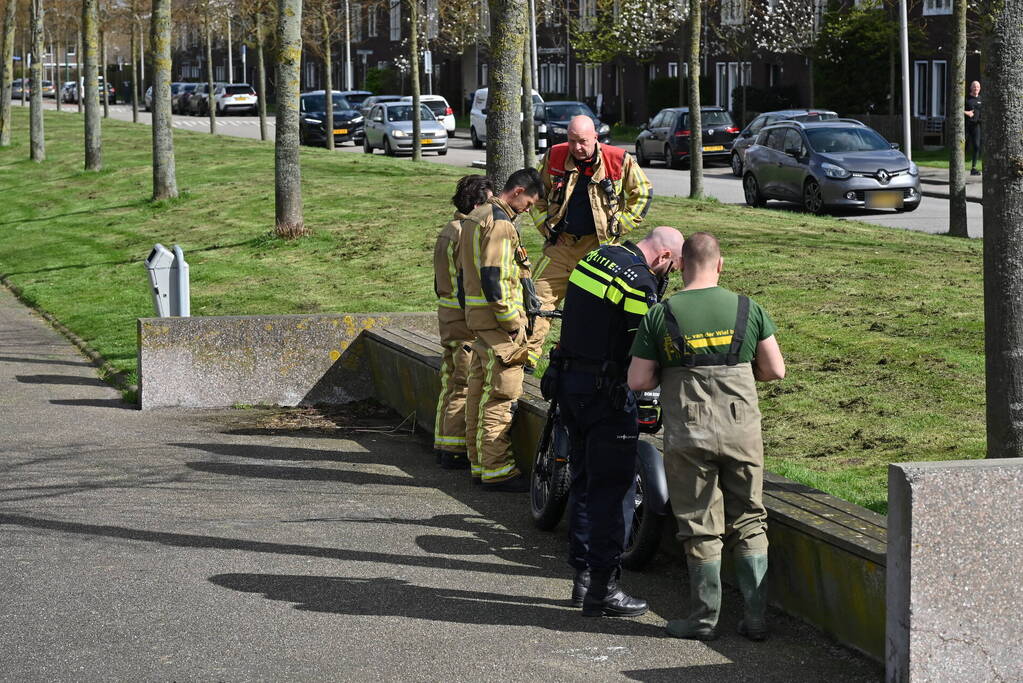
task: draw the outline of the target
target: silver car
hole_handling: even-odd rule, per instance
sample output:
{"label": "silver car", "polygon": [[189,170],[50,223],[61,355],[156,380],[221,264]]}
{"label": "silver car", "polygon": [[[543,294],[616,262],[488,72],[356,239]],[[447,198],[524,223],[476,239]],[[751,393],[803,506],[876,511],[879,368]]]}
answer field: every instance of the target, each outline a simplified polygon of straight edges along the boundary
{"label": "silver car", "polygon": [[[412,124],[413,108],[411,103],[401,102],[391,102],[374,105],[365,121],[365,131],[363,143],[365,153],[372,153],[375,148],[381,148],[387,156],[392,156],[402,153],[411,153],[413,144],[412,133]],[[421,148],[423,152],[434,151],[441,155],[447,155],[448,135],[442,123],[438,122],[431,110],[424,104],[420,104],[421,130]]]}
{"label": "silver car", "polygon": [[914,211],[922,200],[918,167],[874,130],[857,121],[842,119],[833,121],[809,122],[785,121],[763,128],[745,155],[743,186],[746,203],[752,206],[761,206],[769,199],[797,202],[809,213],[820,214],[831,208],[893,209],[900,212]]}
{"label": "silver car", "polygon": [[834,120],[838,118],[837,112],[828,110],[791,109],[768,112],[759,115],[743,129],[733,143],[730,160],[732,170],[734,177],[742,177],[745,152],[755,142],[757,135],[763,127],[783,120],[814,121]]}

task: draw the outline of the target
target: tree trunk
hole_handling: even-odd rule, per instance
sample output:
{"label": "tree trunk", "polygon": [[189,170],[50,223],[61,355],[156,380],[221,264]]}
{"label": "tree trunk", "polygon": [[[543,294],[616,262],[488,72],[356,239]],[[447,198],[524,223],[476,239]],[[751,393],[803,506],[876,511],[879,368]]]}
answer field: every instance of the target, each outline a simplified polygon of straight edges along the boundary
{"label": "tree trunk", "polygon": [[512,173],[522,168],[523,162],[520,129],[521,107],[519,103],[525,37],[527,33],[525,0],[489,0],[491,22],[489,87],[486,124],[487,128],[487,172],[500,189]]}
{"label": "tree trunk", "polygon": [[536,145],[534,133],[535,129],[535,118],[533,108],[532,95],[533,85],[532,80],[531,45],[529,41],[524,41],[525,51],[523,61],[522,95],[521,100],[522,120],[521,135],[524,163],[525,167],[536,167],[536,155],[535,151]]}
{"label": "tree trunk", "polygon": [[101,120],[99,108],[98,78],[97,59],[99,38],[98,33],[98,0],[82,0],[82,25],[85,68],[83,94],[85,115],[84,124],[85,170],[90,171],[98,171],[102,169],[102,149]]}
{"label": "tree trunk", "polygon": [[967,0],[954,0],[953,41],[951,60],[952,72],[950,78],[951,87],[948,92],[946,125],[948,129],[949,165],[950,201],[949,234],[958,237],[968,237],[964,147],[965,140],[964,101],[966,46],[966,26]]}
{"label": "tree trunk", "polygon": [[103,118],[109,118],[109,78],[106,45],[106,31],[101,29],[99,33],[100,47],[101,73],[103,80],[102,95],[103,109]]}
{"label": "tree trunk", "polygon": [[12,115],[11,104],[14,75],[13,59],[15,36],[17,3],[12,0],[8,0],[5,9],[2,31],[0,35],[0,81],[0,147],[6,147],[11,145],[11,119]]}
{"label": "tree trunk", "polygon": [[84,87],[83,80],[84,75],[83,68],[83,37],[80,29],[76,35],[76,99],[77,113],[82,114],[84,105],[84,95],[83,91]]}
{"label": "tree trunk", "polygon": [[419,51],[418,41],[419,31],[419,15],[418,6],[419,0],[409,0],[410,42],[410,57],[412,100],[412,121],[413,125],[412,132],[412,161],[419,161],[423,158],[421,144],[422,140],[421,127]]}
{"label": "tree trunk", "polygon": [[[678,101],[677,106],[686,106],[687,100],[687,85],[684,76],[684,64],[688,63],[688,54],[686,48],[686,31],[679,30],[678,35],[677,73],[678,85]],[[648,112],[648,119],[652,119],[655,112]]]}
{"label": "tree trunk", "polygon": [[138,87],[139,71],[137,58],[140,48],[138,44],[140,36],[137,39],[136,24],[136,16],[133,8],[133,14],[130,41],[132,77],[131,82],[131,91],[132,121],[138,124],[139,116],[139,110]]}
{"label": "tree trunk", "polygon": [[[153,158],[153,200],[159,200],[178,197],[174,153],[170,93],[171,73],[171,0],[153,0],[150,39],[150,46],[153,63],[152,122]],[[137,82],[133,82],[133,101],[137,96]]]}
{"label": "tree trunk", "polygon": [[231,18],[229,12],[225,19],[226,27],[227,66],[227,83],[232,84],[234,83],[233,72],[233,52],[231,26]]}
{"label": "tree trunk", "polygon": [[140,103],[144,103],[145,86],[144,82],[146,77],[145,68],[145,46],[143,36],[143,26],[141,22],[141,18],[139,18],[139,23],[138,59],[138,78],[137,82],[133,83],[133,87],[137,92],[138,99]]}
{"label": "tree trunk", "polygon": [[278,0],[276,79],[277,104],[275,158],[275,232],[280,238],[291,239],[306,234],[303,217],[299,139],[299,106],[302,41],[301,31],[302,15],[302,0]]}
{"label": "tree trunk", "polygon": [[[32,51],[31,79],[30,84],[31,91],[30,116],[30,157],[33,161],[40,162],[45,161],[45,147],[42,99],[43,61],[44,48],[43,9],[43,0],[32,0],[31,7],[32,39],[33,44]],[[24,92],[25,80],[22,84]]]}
{"label": "tree trunk", "polygon": [[266,89],[266,75],[265,70],[264,47],[263,16],[261,12],[257,12],[256,17],[256,45],[257,67],[257,87],[260,140],[267,141]]}
{"label": "tree trunk", "polygon": [[[55,105],[57,111],[62,111],[62,106],[61,97],[62,83],[60,77],[60,68],[56,66],[55,70],[58,77],[54,79],[55,91]],[[65,43],[64,47],[65,63],[65,69],[66,71],[67,53],[67,47]],[[59,43],[57,51],[59,54],[60,48]],[[66,78],[62,80],[67,80]]]}
{"label": "tree trunk", "polygon": [[324,56],[324,78],[326,83],[324,87],[325,95],[325,122],[326,148],[333,151],[335,147],[333,132],[334,126],[332,89],[333,89],[332,59],[329,20],[328,13],[330,7],[321,5],[320,11],[322,38],[322,49]]}
{"label": "tree trunk", "polygon": [[985,50],[987,60],[983,121],[997,123],[985,125],[983,145],[984,188],[983,197],[987,450],[987,458],[1023,456],[1023,140],[1018,133],[1023,127],[1023,107],[1020,98],[1023,87],[1023,24],[1019,19],[1023,14],[1023,0],[1004,0],[993,18],[992,34]]}
{"label": "tree trunk", "polygon": [[211,10],[207,4],[206,12],[207,16],[205,19],[205,51],[207,86],[207,104],[210,134],[216,134],[216,114],[215,93],[212,56],[212,18],[208,15]]}
{"label": "tree trunk", "polygon": [[700,58],[702,11],[700,2],[690,2],[688,67],[689,71],[689,109],[690,151],[690,198],[698,199],[703,197],[702,124],[700,90]]}

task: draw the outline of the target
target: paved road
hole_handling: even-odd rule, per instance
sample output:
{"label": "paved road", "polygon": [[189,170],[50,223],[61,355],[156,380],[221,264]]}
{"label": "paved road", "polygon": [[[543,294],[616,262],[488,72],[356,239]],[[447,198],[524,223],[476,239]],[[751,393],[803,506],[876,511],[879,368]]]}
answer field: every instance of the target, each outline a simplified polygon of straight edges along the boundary
{"label": "paved road", "polygon": [[[839,214],[838,217],[862,221],[897,228],[933,233],[948,232],[948,200],[926,196],[920,208],[914,212],[900,214],[889,211],[867,211]],[[705,170],[705,193],[727,204],[745,204],[740,181],[732,175],[725,163],[711,163]],[[689,171],[672,170],[656,164],[646,171],[653,184],[655,196],[689,196]],[[447,156],[426,155],[426,160],[460,167],[470,167],[474,161],[486,159],[483,150],[473,150],[463,130],[461,136],[451,139]],[[221,134],[250,138],[259,138],[258,117],[223,116],[218,118],[218,130]],[[173,126],[178,129],[208,132],[208,118],[175,115]],[[970,237],[981,237],[983,220],[981,204],[970,201],[967,206]],[[131,120],[131,107],[126,105],[111,106],[111,117],[124,120]],[[781,202],[769,202],[768,210],[799,210],[797,205]],[[337,148],[340,153],[362,153],[362,148],[349,144]],[[149,113],[140,112],[140,122],[148,124],[150,120]],[[271,117],[269,135],[273,135],[273,121]],[[53,108],[54,104],[47,102],[48,107]]]}
{"label": "paved road", "polygon": [[654,611],[636,620],[586,619],[565,604],[571,581],[563,561],[564,533],[546,534],[532,528],[525,496],[483,493],[463,476],[437,468],[426,439],[404,432],[385,433],[398,419],[373,413],[341,415],[345,427],[319,434],[266,428],[267,411],[138,411],[126,406],[72,347],[0,288],[0,473],[0,586],[0,679],[15,681],[96,681],[219,680],[242,681],[424,680],[693,681],[877,681],[881,668],[833,644],[799,621],[773,614],[774,635],[756,645],[736,635],[738,594],[727,591],[722,639],[709,645],[664,637],[663,624],[684,611],[683,579],[674,563],[662,558],[652,572],[625,575],[627,585],[652,603]]}

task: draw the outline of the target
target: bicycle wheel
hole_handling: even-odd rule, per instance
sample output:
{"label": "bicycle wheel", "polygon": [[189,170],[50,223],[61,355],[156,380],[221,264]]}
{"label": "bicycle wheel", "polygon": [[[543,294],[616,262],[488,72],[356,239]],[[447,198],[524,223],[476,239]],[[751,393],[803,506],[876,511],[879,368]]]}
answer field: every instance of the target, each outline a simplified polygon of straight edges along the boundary
{"label": "bicycle wheel", "polygon": [[543,530],[552,530],[557,526],[563,515],[567,504],[570,484],[570,472],[568,460],[568,435],[558,418],[557,404],[552,403],[542,434],[535,453],[530,481],[531,512],[536,527]]}
{"label": "bicycle wheel", "polygon": [[653,506],[646,503],[645,499],[651,488],[646,480],[647,474],[642,466],[637,470],[637,481],[635,493],[635,509],[630,532],[621,560],[622,566],[632,571],[639,571],[646,567],[657,553],[662,534],[662,526],[666,516],[649,508]]}

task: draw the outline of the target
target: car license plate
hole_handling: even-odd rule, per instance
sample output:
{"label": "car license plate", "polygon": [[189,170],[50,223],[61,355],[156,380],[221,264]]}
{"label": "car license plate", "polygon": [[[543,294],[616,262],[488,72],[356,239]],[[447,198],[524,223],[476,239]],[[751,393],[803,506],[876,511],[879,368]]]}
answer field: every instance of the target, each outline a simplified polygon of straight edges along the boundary
{"label": "car license plate", "polygon": [[434,140],[429,138],[425,138],[423,139],[422,140],[422,144],[431,144],[435,141]]}
{"label": "car license plate", "polygon": [[335,129],[333,132],[334,135],[344,135],[348,133],[348,129],[342,129]]}
{"label": "car license plate", "polygon": [[704,152],[723,151],[725,146],[721,145],[713,145],[711,146],[704,146],[703,149]]}
{"label": "car license plate", "polygon": [[888,209],[903,208],[903,192],[900,190],[891,190],[887,191],[871,191],[866,193],[865,200],[865,208],[872,209]]}

